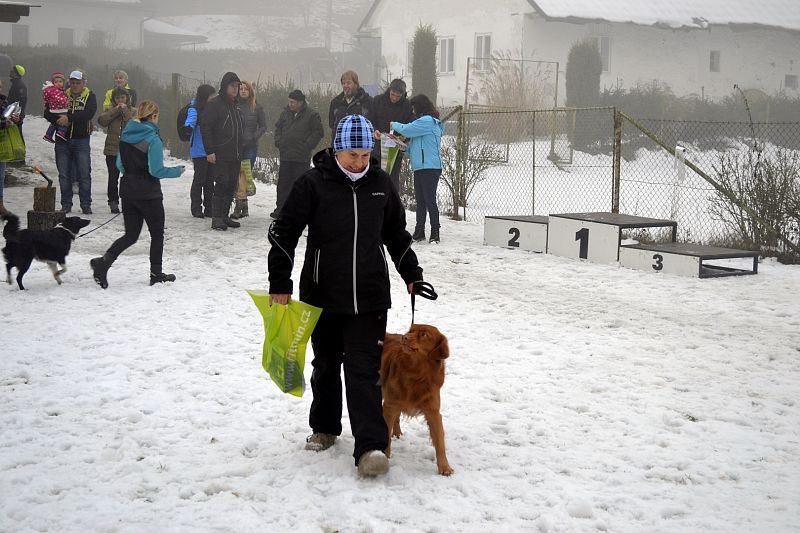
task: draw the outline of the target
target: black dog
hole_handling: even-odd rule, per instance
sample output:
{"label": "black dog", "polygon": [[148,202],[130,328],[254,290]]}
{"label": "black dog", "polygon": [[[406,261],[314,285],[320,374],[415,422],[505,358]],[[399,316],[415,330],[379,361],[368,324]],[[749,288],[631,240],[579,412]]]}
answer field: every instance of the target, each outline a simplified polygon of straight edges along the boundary
{"label": "black dog", "polygon": [[11,271],[15,266],[18,271],[16,280],[20,290],[25,290],[22,281],[23,277],[30,267],[34,259],[46,262],[50,268],[57,283],[61,285],[60,275],[66,272],[65,260],[70,250],[71,244],[81,229],[90,224],[89,220],[76,217],[67,217],[64,222],[59,224],[53,229],[44,231],[34,230],[19,230],[19,217],[12,214],[7,214],[2,217],[6,222],[3,233],[7,245],[2,250],[6,262],[7,276],[6,280],[8,284],[12,284]]}

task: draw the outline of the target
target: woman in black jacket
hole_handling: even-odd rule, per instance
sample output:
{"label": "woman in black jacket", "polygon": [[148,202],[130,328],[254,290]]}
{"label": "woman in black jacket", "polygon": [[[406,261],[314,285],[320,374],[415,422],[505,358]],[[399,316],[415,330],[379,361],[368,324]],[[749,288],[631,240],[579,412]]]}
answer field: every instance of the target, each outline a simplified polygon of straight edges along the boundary
{"label": "woman in black jacket", "polygon": [[185,170],[185,166],[165,167],[163,159],[163,145],[158,128],[159,108],[154,102],[145,100],[138,105],[135,119],[128,122],[122,133],[117,160],[117,165],[122,175],[120,186],[125,233],[113,243],[104,255],[90,261],[94,279],[104,290],[108,287],[107,272],[119,255],[137,241],[144,223],[146,223],[151,237],[150,256],[150,285],[175,281],[176,275],[163,273],[162,269],[165,217],[160,179],[179,177]]}
{"label": "woman in black jacket", "polygon": [[[242,160],[249,160],[252,170],[254,167],[257,155],[259,139],[267,132],[267,116],[262,106],[257,101],[254,84],[249,81],[242,81],[239,88],[239,100],[238,107],[243,119],[242,150]],[[231,218],[237,219],[249,216],[247,197],[247,182],[242,173],[240,174],[235,196],[236,206]]]}
{"label": "woman in black jacket", "polygon": [[314,167],[298,178],[277,219],[268,230],[271,247],[268,259],[270,303],[287,304],[293,290],[291,276],[296,245],[306,226],[308,230],[304,265],[300,277],[300,300],[324,309],[311,338],[314,354],[311,382],[313,397],[310,414],[310,425],[313,433],[307,440],[306,450],[320,451],[329,448],[341,433],[342,399],[341,368],[344,364],[348,410],[355,443],[354,457],[360,474],[368,476],[383,474],[388,470],[388,460],[383,452],[388,445],[388,431],[383,417],[379,374],[382,345],[386,330],[386,314],[391,305],[389,273],[386,250],[411,293],[415,282],[422,281],[422,270],[411,247],[411,236],[406,230],[405,212],[398,194],[385,171],[370,166],[370,153],[373,146],[373,127],[367,119],[359,115],[349,115],[339,122],[332,147],[317,153],[313,159]]}

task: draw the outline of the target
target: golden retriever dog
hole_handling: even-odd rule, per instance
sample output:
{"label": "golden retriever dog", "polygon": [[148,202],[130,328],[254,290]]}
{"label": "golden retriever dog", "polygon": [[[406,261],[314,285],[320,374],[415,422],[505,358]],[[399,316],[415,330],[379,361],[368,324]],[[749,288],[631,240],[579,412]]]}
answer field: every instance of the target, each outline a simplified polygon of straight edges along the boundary
{"label": "golden retriever dog", "polygon": [[448,339],[438,329],[430,325],[414,324],[406,334],[386,334],[383,348],[380,373],[383,402],[383,413],[389,432],[389,443],[385,451],[386,456],[390,458],[392,437],[399,438],[402,433],[400,428],[399,419],[401,414],[413,417],[421,414],[425,416],[436,455],[438,474],[448,476],[454,473],[446,458],[444,430],[440,410],[440,390],[444,382],[445,372],[445,360],[449,355]]}

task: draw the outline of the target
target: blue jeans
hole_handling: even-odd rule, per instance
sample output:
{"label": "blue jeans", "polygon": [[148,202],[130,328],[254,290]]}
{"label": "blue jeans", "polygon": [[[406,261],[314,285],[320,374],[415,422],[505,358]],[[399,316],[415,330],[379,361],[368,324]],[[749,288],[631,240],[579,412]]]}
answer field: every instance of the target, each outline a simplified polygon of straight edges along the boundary
{"label": "blue jeans", "polygon": [[71,139],[56,142],[55,147],[56,164],[58,169],[61,198],[61,204],[63,208],[71,208],[73,203],[72,181],[77,181],[79,185],[79,192],[80,204],[82,208],[89,208],[92,202],[91,193],[91,171],[90,138]]}
{"label": "blue jeans", "polygon": [[416,227],[420,229],[424,229],[426,221],[426,214],[430,214],[430,223],[431,229],[439,229],[440,225],[439,218],[439,212],[437,204],[437,192],[438,182],[442,172],[442,169],[423,169],[414,171],[414,189],[416,201]]}
{"label": "blue jeans", "polygon": [[250,160],[251,164],[251,169],[254,169],[255,161],[257,156],[258,146],[246,147],[242,149],[242,160]]}

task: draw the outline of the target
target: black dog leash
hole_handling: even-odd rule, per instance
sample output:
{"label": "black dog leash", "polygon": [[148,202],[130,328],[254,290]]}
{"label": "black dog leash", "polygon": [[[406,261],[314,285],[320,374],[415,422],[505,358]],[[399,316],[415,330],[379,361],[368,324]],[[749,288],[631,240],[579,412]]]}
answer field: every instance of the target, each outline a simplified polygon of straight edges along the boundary
{"label": "black dog leash", "polygon": [[439,297],[430,283],[422,281],[413,282],[413,287],[411,295],[412,320],[411,324],[414,325],[415,307],[415,296],[417,295],[429,300],[435,300]]}
{"label": "black dog leash", "polygon": [[122,213],[117,213],[119,214],[116,214],[111,218],[107,221],[93,229],[77,236],[76,239],[84,236],[89,234],[106,225],[118,217]]}

